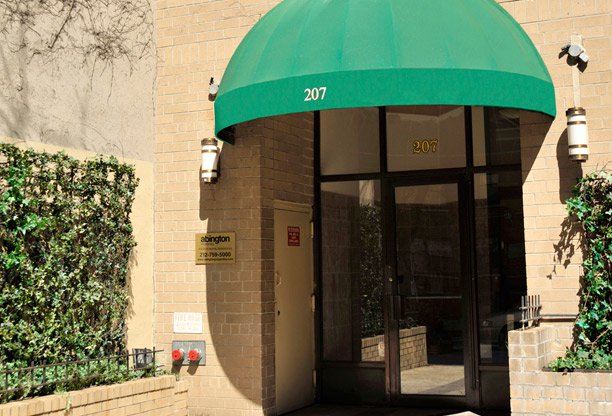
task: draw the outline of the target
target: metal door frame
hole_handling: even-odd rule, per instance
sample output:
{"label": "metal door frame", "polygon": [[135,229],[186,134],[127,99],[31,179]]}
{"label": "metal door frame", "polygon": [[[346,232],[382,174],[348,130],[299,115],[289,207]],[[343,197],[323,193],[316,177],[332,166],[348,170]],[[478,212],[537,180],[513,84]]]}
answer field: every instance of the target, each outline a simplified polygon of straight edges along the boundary
{"label": "metal door frame", "polygon": [[[466,174],[451,174],[447,172],[431,172],[426,175],[418,174],[384,179],[382,186],[384,247],[385,271],[385,325],[386,347],[389,352],[386,356],[387,389],[391,403],[415,406],[479,407],[480,399],[478,377],[478,345],[476,341],[476,325],[475,282],[473,270],[473,253],[471,249],[473,240],[473,200],[471,181]],[[402,187],[434,185],[437,184],[456,184],[458,193],[458,212],[459,216],[462,284],[463,340],[464,369],[466,388],[466,396],[420,395],[401,395],[399,361],[399,329],[397,320],[392,319],[392,298],[398,295],[396,260],[396,243],[395,188]]]}
{"label": "metal door frame", "polygon": [[[314,159],[314,227],[315,231],[314,254],[315,291],[316,297],[315,324],[315,356],[317,369],[334,368],[355,369],[351,376],[357,376],[360,369],[378,369],[385,371],[385,386],[386,398],[381,398],[380,404],[393,403],[418,407],[429,406],[433,407],[448,406],[478,408],[482,406],[480,374],[481,370],[492,368],[496,371],[508,371],[508,367],[481,365],[479,361],[478,326],[478,315],[475,255],[475,237],[474,174],[490,173],[521,170],[521,164],[493,166],[474,166],[473,153],[472,110],[470,106],[464,106],[466,147],[466,167],[437,170],[402,172],[389,172],[387,168],[387,144],[386,107],[379,107],[379,136],[380,172],[362,174],[320,175],[320,111],[313,112],[314,126],[314,141],[313,145]],[[389,246],[394,252],[395,234],[387,231],[395,226],[394,219],[395,213],[392,199],[395,186],[458,182],[461,208],[462,263],[464,271],[464,291],[468,291],[465,300],[469,301],[469,312],[466,316],[468,332],[466,337],[470,344],[464,351],[469,351],[470,359],[466,361],[466,378],[472,394],[458,400],[451,397],[438,396],[424,397],[420,400],[396,394],[398,380],[393,380],[390,371],[389,353],[385,355],[384,369],[375,363],[359,362],[335,363],[323,360],[322,347],[323,340],[322,331],[321,263],[322,253],[320,230],[321,230],[321,186],[323,182],[345,180],[379,180],[381,185],[381,200],[383,215],[383,257],[386,263],[390,262]],[[317,401],[325,401],[322,395],[322,371],[316,371]],[[388,300],[384,304],[385,326],[389,326]],[[387,294],[391,290],[387,278],[384,290]],[[385,342],[387,348],[391,345],[387,331]]]}

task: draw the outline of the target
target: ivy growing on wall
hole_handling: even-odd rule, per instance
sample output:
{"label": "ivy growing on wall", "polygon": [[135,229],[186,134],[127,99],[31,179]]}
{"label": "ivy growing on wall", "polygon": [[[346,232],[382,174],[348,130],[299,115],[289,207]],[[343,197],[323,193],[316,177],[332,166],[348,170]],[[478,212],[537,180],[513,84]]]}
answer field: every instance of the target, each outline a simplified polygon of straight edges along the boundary
{"label": "ivy growing on wall", "polygon": [[0,362],[5,366],[16,366],[32,363],[64,361],[68,358],[84,358],[117,353],[125,349],[125,321],[128,303],[127,278],[131,252],[135,244],[129,217],[138,181],[132,167],[118,162],[115,158],[99,158],[82,162],[61,153],[51,154],[19,149],[11,145],[0,144]]}
{"label": "ivy growing on wall", "polygon": [[567,211],[581,224],[583,232],[582,241],[585,252],[583,264],[583,275],[581,283],[579,310],[575,326],[575,341],[565,356],[553,362],[550,367],[559,370],[579,368],[594,369],[612,369],[612,203],[612,172],[599,171],[582,178],[573,190],[574,196],[567,201]]}

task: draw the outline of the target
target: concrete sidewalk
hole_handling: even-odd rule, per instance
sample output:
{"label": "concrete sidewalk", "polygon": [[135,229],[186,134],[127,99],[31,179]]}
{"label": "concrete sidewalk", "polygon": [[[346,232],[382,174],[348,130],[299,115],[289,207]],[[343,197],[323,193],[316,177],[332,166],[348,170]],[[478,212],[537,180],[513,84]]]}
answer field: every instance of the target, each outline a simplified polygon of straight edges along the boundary
{"label": "concrete sidewalk", "polygon": [[483,410],[476,413],[465,411],[462,412],[455,409],[425,409],[403,408],[378,407],[358,406],[321,405],[315,405],[302,409],[286,414],[286,416],[452,416],[510,416],[510,411],[489,411]]}

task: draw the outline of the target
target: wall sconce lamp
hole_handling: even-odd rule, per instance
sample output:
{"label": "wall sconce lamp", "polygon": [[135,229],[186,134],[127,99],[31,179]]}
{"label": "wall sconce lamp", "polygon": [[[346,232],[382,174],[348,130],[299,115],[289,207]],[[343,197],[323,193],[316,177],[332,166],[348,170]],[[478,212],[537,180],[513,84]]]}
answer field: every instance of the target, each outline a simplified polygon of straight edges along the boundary
{"label": "wall sconce lamp", "polygon": [[201,165],[201,182],[213,184],[217,182],[219,174],[218,167],[219,160],[222,147],[220,145],[216,138],[207,138],[201,141],[202,146],[201,151],[202,162]]}
{"label": "wall sconce lamp", "polygon": [[573,106],[566,111],[567,121],[567,131],[569,160],[582,163],[588,160],[589,153],[588,144],[589,139],[586,115],[586,110],[581,106],[580,73],[584,71],[590,59],[582,45],[582,35],[576,34],[571,36],[570,43],[564,46],[561,51],[560,58],[565,55],[569,55],[567,63],[571,66],[572,78],[573,102]]}
{"label": "wall sconce lamp", "polygon": [[566,110],[567,122],[567,133],[568,141],[569,159],[581,163],[587,161],[589,156],[588,141],[589,141],[586,117],[586,110],[581,107],[573,107]]}

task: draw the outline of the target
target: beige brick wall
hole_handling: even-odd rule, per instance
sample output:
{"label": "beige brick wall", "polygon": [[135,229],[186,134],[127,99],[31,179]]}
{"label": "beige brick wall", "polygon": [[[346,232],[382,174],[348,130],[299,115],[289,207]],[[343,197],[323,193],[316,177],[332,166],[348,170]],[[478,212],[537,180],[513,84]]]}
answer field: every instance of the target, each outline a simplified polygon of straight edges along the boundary
{"label": "beige brick wall", "polygon": [[104,416],[109,414],[119,416],[139,415],[162,416],[187,416],[187,403],[186,398],[188,387],[187,381],[176,381],[175,376],[162,376],[160,377],[142,379],[115,385],[93,387],[82,390],[36,398],[0,405],[0,416]]}
{"label": "beige brick wall", "polygon": [[[211,76],[220,81],[232,53],[247,32],[279,0],[157,0],[156,37],[158,56],[156,95],[155,194],[155,338],[157,347],[169,350],[172,339],[204,339],[207,343],[207,365],[185,374],[190,379],[189,406],[193,415],[257,415],[274,413],[273,227],[273,199],[280,199],[307,204],[312,203],[312,115],[278,117],[246,123],[238,128],[236,145],[223,147],[219,184],[206,187],[199,182],[200,140],[214,135],[213,103],[208,100],[208,83]],[[558,116],[555,122],[528,114],[522,126],[528,289],[530,294],[542,294],[545,314],[576,313],[580,257],[578,249],[566,266],[567,252],[555,253],[565,216],[562,204],[581,169],[567,161],[564,110],[572,105],[571,69],[557,54],[573,33],[581,33],[592,61],[581,78],[581,97],[590,121],[592,159],[582,167],[586,173],[608,162],[612,143],[606,139],[612,129],[610,22],[610,0],[523,0],[499,2],[522,24],[542,54],[557,87]],[[207,231],[237,231],[237,263],[233,265],[194,266],[194,234]],[[201,312],[205,318],[203,335],[173,335],[172,317],[173,312]],[[569,340],[569,324],[558,330]]]}
{"label": "beige brick wall", "polygon": [[376,336],[368,337],[361,339],[361,361],[376,361],[380,362],[384,361],[385,354],[384,343],[384,335],[380,335]]}
{"label": "beige brick wall", "polygon": [[[563,202],[571,195],[571,188],[579,177],[610,164],[612,152],[612,35],[612,0],[497,0],[501,5],[518,21],[531,38],[547,65],[556,89],[557,117],[553,122],[542,116],[525,113],[522,119],[521,132],[523,165],[526,260],[529,294],[540,294],[543,302],[542,313],[546,315],[576,314],[577,310],[577,296],[582,256],[575,239],[564,238],[568,228],[563,226],[566,214]],[[582,165],[568,161],[565,110],[574,105],[572,71],[565,58],[559,58],[560,49],[570,42],[572,35],[581,35],[590,59],[587,69],[579,75],[581,105],[587,109],[591,155],[589,161]],[[567,345],[570,341],[569,324],[565,323],[561,335]]]}
{"label": "beige brick wall", "polygon": [[550,361],[556,357],[555,346],[558,336],[554,327],[540,327],[524,331],[510,331],[509,336],[510,346],[509,350],[510,362],[511,406],[513,416],[544,415],[573,415],[606,416],[612,414],[612,372],[588,372],[556,373],[542,370]]}
{"label": "beige brick wall", "polygon": [[400,369],[401,371],[428,365],[427,352],[427,346],[426,337],[427,327],[423,326],[413,328],[400,330]]}
{"label": "beige brick wall", "polygon": [[[312,205],[312,116],[308,114],[273,118],[244,124],[237,129],[236,145],[223,147],[221,177],[217,185],[206,185],[194,192],[173,192],[172,200],[158,208],[156,228],[158,255],[156,262],[156,305],[157,345],[169,351],[173,339],[204,339],[207,343],[206,357],[207,365],[194,371],[181,370],[192,384],[189,395],[190,414],[223,415],[252,415],[273,412],[275,387],[274,380],[274,282],[273,201],[277,199]],[[194,266],[194,233],[205,231],[236,231],[236,265]],[[172,334],[172,313],[177,311],[200,312],[204,315],[204,332],[203,336]],[[158,195],[164,195],[163,190],[181,186],[186,177],[163,173],[165,180],[158,184]],[[160,166],[166,173],[178,168],[177,164],[167,163]],[[177,202],[186,197],[199,199],[197,205]],[[198,165],[194,163],[194,171],[197,181]],[[181,214],[177,219],[177,209]]]}
{"label": "beige brick wall", "polygon": [[[277,199],[309,205],[313,204],[312,155],[313,120],[311,114],[272,118],[243,124],[236,131],[236,145],[224,147],[221,158],[221,176],[218,184],[198,186],[199,138],[194,134],[194,150],[186,153],[192,157],[191,161],[160,161],[157,165],[156,210],[156,239],[157,255],[155,264],[156,304],[155,318],[157,346],[169,351],[172,340],[203,339],[207,342],[206,366],[192,371],[184,367],[180,372],[190,379],[189,406],[191,415],[251,415],[273,413],[275,400],[274,367],[274,300],[273,201]],[[207,231],[236,231],[236,265],[195,266],[194,261],[194,234]],[[172,312],[201,312],[204,317],[204,333],[200,335],[173,334]],[[165,149],[182,143],[168,142]]]}
{"label": "beige brick wall", "polygon": [[[225,146],[221,159],[221,177],[218,185],[199,187],[200,140],[214,135],[213,103],[208,100],[208,82],[213,75],[218,82],[235,48],[255,22],[278,1],[226,1],[158,0],[156,14],[158,66],[156,121],[155,284],[155,322],[157,346],[169,351],[172,340],[202,339],[207,341],[206,366],[184,374],[190,379],[189,406],[192,415],[259,415],[274,404],[273,285],[272,204],[276,184],[273,172],[277,165],[290,163],[281,159],[284,149],[264,157],[264,149],[272,145],[274,122],[282,129],[282,121],[253,122],[242,126],[237,133],[236,146]],[[207,231],[237,231],[236,265],[194,266],[194,234]],[[173,335],[172,312],[202,312],[204,319],[204,333],[200,335]],[[277,181],[288,199],[292,197],[289,178]]]}
{"label": "beige brick wall", "polygon": [[[413,327],[415,328],[400,329],[400,369],[401,371],[428,365],[426,335],[427,327],[423,326]],[[380,362],[384,361],[385,354],[384,341],[384,334],[372,337],[362,338],[361,343],[361,357],[362,361],[376,361]]]}

